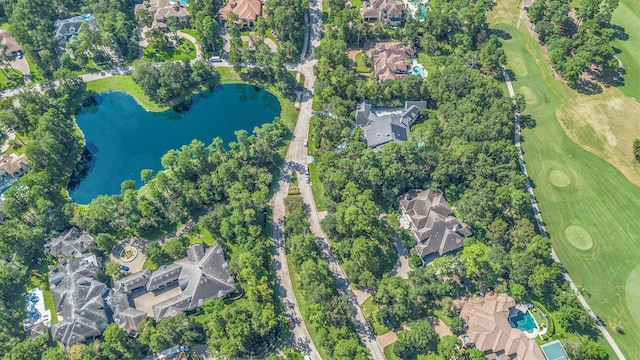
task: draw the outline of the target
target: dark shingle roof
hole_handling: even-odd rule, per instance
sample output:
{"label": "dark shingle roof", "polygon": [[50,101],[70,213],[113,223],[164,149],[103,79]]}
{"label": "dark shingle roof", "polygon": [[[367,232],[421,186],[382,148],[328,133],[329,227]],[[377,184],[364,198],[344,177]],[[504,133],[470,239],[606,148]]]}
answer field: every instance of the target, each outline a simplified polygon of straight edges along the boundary
{"label": "dark shingle roof", "polygon": [[49,273],[50,285],[56,313],[62,313],[61,321],[51,326],[52,338],[58,340],[66,347],[78,342],[83,342],[92,337],[99,336],[106,326],[108,320],[105,310],[105,303],[104,298],[108,292],[105,284],[95,279],[98,268],[98,263],[94,255],[82,259],[78,258],[69,259],[66,264],[58,267]]}
{"label": "dark shingle roof", "polygon": [[49,240],[45,245],[45,249],[54,256],[58,258],[66,258],[79,256],[88,253],[90,248],[94,246],[95,242],[93,237],[86,233],[81,232],[78,228],[73,227],[64,231],[57,237]]}
{"label": "dark shingle roof", "polygon": [[173,263],[166,266],[160,268],[152,273],[146,286],[147,291],[154,291],[158,289],[163,286],[167,285],[173,282],[178,280],[182,266]]}
{"label": "dark shingle roof", "polygon": [[405,196],[401,198],[400,203],[404,215],[410,220],[413,232],[418,242],[415,248],[418,253],[421,257],[434,253],[440,255],[457,249],[463,246],[464,238],[471,235],[470,229],[458,219],[452,215],[452,211],[445,199],[441,191],[421,190],[410,190]]}

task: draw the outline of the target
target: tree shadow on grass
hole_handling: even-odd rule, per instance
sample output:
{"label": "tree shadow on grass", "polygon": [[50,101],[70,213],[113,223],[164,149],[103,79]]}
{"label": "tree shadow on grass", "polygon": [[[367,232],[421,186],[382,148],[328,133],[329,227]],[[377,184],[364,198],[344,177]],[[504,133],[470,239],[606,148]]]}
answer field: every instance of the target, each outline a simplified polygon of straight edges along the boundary
{"label": "tree shadow on grass", "polygon": [[[511,82],[517,81],[517,77],[515,73],[511,70],[510,69],[506,69],[507,74]],[[506,80],[503,75],[502,71],[501,70],[496,78],[496,79],[501,82],[506,82]]]}
{"label": "tree shadow on grass", "polygon": [[571,87],[575,90],[582,94],[589,95],[596,95],[602,93],[603,90],[601,85],[594,81],[589,80],[580,78]]}
{"label": "tree shadow on grass", "polygon": [[509,32],[499,29],[493,28],[489,30],[489,33],[492,34],[496,35],[499,39],[504,40],[511,40],[512,38],[511,34]]}

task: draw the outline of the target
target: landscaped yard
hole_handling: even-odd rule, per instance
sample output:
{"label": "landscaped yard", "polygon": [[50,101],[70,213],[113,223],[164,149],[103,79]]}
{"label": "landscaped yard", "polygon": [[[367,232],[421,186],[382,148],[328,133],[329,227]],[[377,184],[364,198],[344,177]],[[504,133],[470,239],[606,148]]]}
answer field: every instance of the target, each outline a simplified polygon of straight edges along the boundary
{"label": "landscaped yard", "polygon": [[369,73],[372,71],[369,67],[365,65],[363,60],[364,54],[361,52],[355,55],[355,70],[360,73]]}
{"label": "landscaped yard", "polygon": [[192,60],[196,58],[196,52],[195,45],[190,41],[182,38],[179,45],[175,47],[166,47],[157,51],[150,45],[144,49],[144,56],[145,60],[160,62],[171,60]]}
{"label": "landscaped yard", "polygon": [[375,318],[375,314],[378,310],[378,306],[373,302],[373,296],[370,296],[361,306],[365,316],[369,321],[373,328],[374,332],[377,336],[383,335],[387,333],[392,330],[379,323]]}
{"label": "landscaped yard", "polygon": [[16,70],[9,68],[3,68],[0,72],[0,90],[10,88],[16,87],[24,85],[23,74]]}
{"label": "landscaped yard", "polygon": [[[640,189],[629,180],[640,183],[640,167],[631,156],[629,139],[640,136],[640,124],[636,121],[640,106],[635,100],[627,97],[615,87],[603,88],[601,94],[588,96],[580,94],[554,78],[542,48],[528,33],[524,23],[517,27],[519,11],[514,0],[498,3],[498,10],[488,18],[511,37],[503,42],[509,62],[508,68],[515,74],[514,88],[516,92],[524,94],[527,101],[526,115],[531,115],[535,122],[535,127],[523,130],[523,147],[528,171],[533,181],[541,210],[554,247],[564,266],[575,282],[590,294],[587,301],[606,326],[628,359],[640,358],[640,282],[640,268],[637,260],[640,255]],[[618,14],[626,8],[638,9],[639,0],[624,0],[613,21],[620,18]],[[633,93],[632,84],[622,90],[626,93]],[[620,326],[626,334],[621,335],[616,332],[616,326]],[[625,26],[628,34],[634,28]],[[628,73],[625,78],[638,77]]]}
{"label": "landscaped yard", "polygon": [[149,111],[158,112],[163,111],[168,109],[168,107],[159,106],[148,98],[140,87],[135,83],[130,75],[118,75],[88,82],[87,85],[87,89],[98,93],[108,91],[123,91],[133,96],[140,105]]}
{"label": "landscaped yard", "polygon": [[309,163],[309,173],[310,181],[312,185],[311,188],[314,200],[318,211],[327,211],[327,201],[325,195],[324,187],[320,179],[316,163]]}

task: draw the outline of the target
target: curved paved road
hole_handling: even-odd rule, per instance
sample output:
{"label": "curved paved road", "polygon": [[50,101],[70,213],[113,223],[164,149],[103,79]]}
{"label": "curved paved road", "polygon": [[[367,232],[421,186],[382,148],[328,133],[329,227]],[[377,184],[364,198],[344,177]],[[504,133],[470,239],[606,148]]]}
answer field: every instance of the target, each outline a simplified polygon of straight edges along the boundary
{"label": "curved paved road", "polygon": [[[519,158],[519,164],[522,171],[526,178],[526,188],[530,196],[535,218],[541,235],[545,237],[548,236],[533,190],[523,157],[521,145],[521,130],[519,113],[515,113],[515,142]],[[563,277],[569,284],[572,290],[576,293],[579,300],[582,305],[592,318],[598,328],[614,351],[617,357],[621,360],[626,360],[623,354],[608,331],[598,319],[568,274],[563,270]],[[505,68],[501,68],[507,85],[510,97],[515,98],[515,93],[511,81]],[[551,254],[554,261],[561,263],[553,248]]]}

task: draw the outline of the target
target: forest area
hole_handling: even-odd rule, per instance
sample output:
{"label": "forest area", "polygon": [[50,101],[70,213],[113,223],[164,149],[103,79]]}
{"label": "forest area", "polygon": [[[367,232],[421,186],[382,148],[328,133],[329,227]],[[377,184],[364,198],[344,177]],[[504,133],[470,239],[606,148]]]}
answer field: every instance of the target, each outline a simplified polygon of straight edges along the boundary
{"label": "forest area", "polygon": [[618,5],[618,0],[580,0],[578,10],[571,8],[570,1],[564,0],[535,1],[528,11],[539,40],[547,49],[554,68],[571,84],[576,84],[582,76],[588,73],[593,77],[600,79],[606,77],[613,77],[617,72],[619,66],[612,43],[619,35],[620,29],[611,23],[612,14]]}

